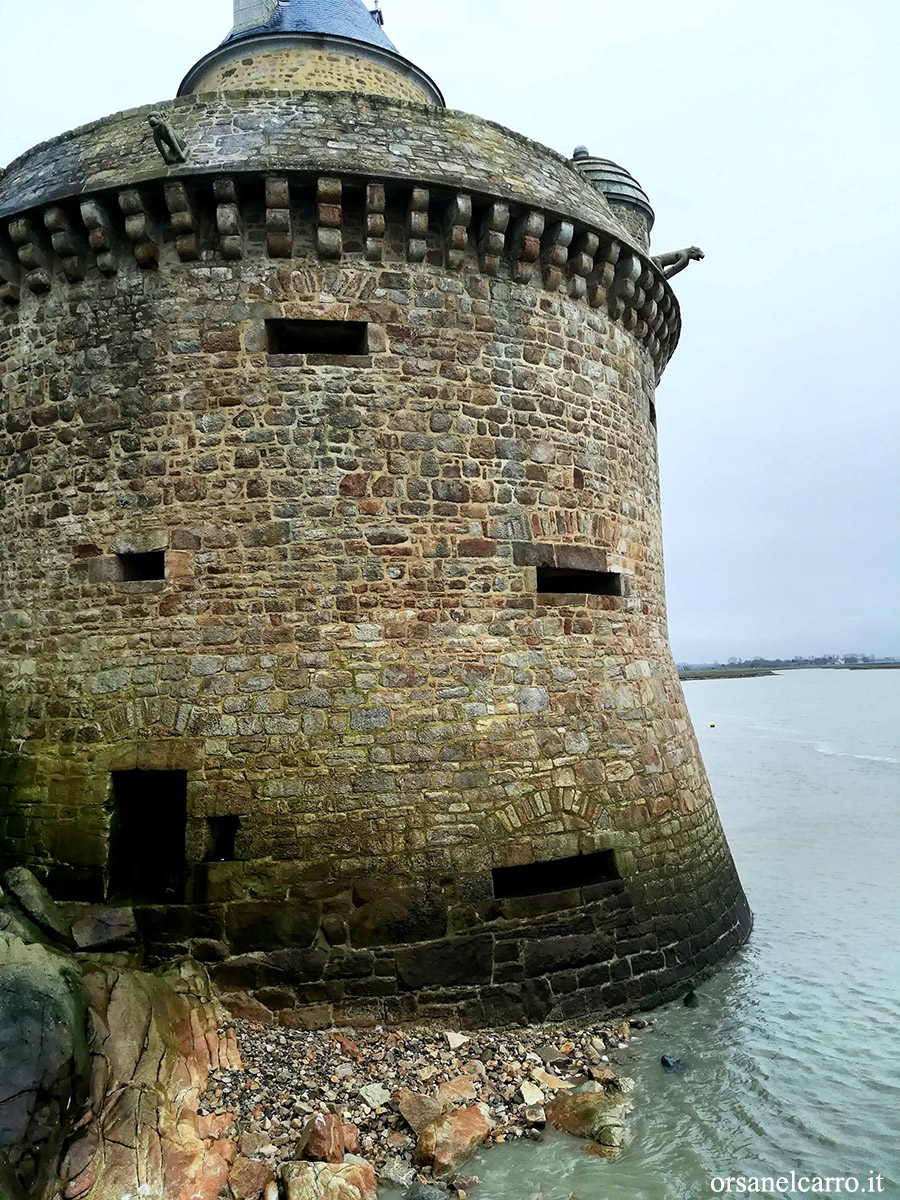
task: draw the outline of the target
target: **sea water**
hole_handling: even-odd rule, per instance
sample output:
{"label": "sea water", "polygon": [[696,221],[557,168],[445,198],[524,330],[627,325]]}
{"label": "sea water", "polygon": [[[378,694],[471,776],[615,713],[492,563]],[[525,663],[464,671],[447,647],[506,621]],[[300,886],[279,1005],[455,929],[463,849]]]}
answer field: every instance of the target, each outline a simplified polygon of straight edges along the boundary
{"label": "sea water", "polygon": [[[812,1188],[815,1178],[831,1179],[829,1194],[852,1194],[852,1182],[836,1193],[836,1179],[858,1180],[859,1194],[900,1197],[900,671],[803,670],[759,678],[689,682],[685,690],[720,812],[756,921],[750,944],[699,990],[696,1009],[677,1004],[652,1014],[658,1023],[618,1055],[618,1069],[637,1079],[629,1146],[619,1162],[608,1163],[586,1154],[582,1144],[553,1133],[542,1143],[507,1144],[482,1152],[464,1170],[481,1178],[473,1200],[688,1200],[722,1194],[730,1176],[733,1196],[741,1178],[751,1194],[779,1196],[779,1180]],[[676,1054],[688,1063],[684,1074],[667,1075],[659,1063],[663,1053]]]}

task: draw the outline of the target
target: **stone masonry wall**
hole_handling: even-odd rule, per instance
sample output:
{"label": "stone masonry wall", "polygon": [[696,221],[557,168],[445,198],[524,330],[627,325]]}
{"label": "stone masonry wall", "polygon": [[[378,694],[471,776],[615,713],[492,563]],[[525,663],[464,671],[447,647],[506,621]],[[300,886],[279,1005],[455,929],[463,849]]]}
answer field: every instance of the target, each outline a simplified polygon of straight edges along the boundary
{"label": "stone masonry wall", "polygon": [[[216,209],[195,208],[190,227],[158,226],[109,272],[91,255],[74,281],[57,259],[45,259],[46,286],[21,288],[20,304],[0,310],[0,459],[5,465],[0,571],[4,653],[0,667],[0,848],[7,859],[32,863],[63,897],[96,901],[106,887],[113,770],[188,772],[187,904],[142,905],[136,912],[153,955],[187,949],[210,962],[218,985],[239,1006],[249,994],[290,1023],[456,1016],[471,1023],[570,1016],[663,999],[742,942],[751,921],[719,824],[666,640],[653,396],[656,373],[648,323],[632,307],[640,268],[601,304],[571,239],[537,242],[529,274],[484,221],[415,221],[408,193],[343,195],[336,221],[332,183],[283,190],[291,243],[284,248],[270,219],[276,192],[244,193],[238,258],[225,259]],[[613,850],[618,878],[547,895],[495,899],[492,869]],[[354,357],[270,354],[264,322],[287,317],[367,322],[368,353]],[[623,595],[538,594],[536,569],[553,565],[619,573]],[[164,551],[165,580],[124,582],[116,554]],[[211,861],[213,818],[239,819],[233,860]]]}
{"label": "stone masonry wall", "polygon": [[196,90],[210,92],[259,87],[298,91],[336,91],[364,93],[421,103],[430,101],[416,81],[388,67],[361,57],[326,49],[294,46],[280,50],[267,51],[256,49],[211,67]]}

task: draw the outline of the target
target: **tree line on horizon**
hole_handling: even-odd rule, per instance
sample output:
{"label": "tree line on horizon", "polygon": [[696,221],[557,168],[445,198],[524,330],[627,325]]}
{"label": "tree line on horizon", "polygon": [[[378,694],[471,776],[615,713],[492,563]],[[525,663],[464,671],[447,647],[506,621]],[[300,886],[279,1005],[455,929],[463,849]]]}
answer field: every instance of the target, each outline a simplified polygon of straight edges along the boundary
{"label": "tree line on horizon", "polygon": [[862,665],[900,662],[896,657],[877,657],[873,655],[855,654],[844,655],[798,656],[788,659],[757,657],[749,659],[729,658],[726,663],[718,661],[703,664],[680,662],[676,664],[679,671],[722,669],[762,669]]}

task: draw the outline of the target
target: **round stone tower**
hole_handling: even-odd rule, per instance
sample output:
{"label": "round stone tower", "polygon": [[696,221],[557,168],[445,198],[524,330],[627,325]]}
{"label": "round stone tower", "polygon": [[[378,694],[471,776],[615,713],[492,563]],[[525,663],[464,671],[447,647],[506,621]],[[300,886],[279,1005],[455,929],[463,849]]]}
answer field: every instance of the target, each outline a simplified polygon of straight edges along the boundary
{"label": "round stone tower", "polygon": [[190,951],[205,961],[237,1012],[262,1002],[290,1023],[426,1019],[506,1023],[644,1006],[682,990],[745,940],[752,922],[715,810],[667,642],[653,390],[679,339],[679,307],[661,265],[647,255],[650,203],[625,171],[585,167],[490,122],[444,108],[438,87],[399,54],[361,0],[236,0],[235,32],[189,73],[177,100],[98,121],[33,148],[0,175],[0,620],[0,854],[33,867],[66,903],[132,905],[150,957]]}

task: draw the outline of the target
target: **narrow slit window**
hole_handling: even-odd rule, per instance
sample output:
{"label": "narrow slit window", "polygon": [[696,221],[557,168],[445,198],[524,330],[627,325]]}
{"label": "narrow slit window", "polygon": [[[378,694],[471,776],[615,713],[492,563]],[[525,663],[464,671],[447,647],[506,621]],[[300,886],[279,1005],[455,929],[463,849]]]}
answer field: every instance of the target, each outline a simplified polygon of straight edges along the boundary
{"label": "narrow slit window", "polygon": [[620,879],[614,851],[606,850],[589,854],[561,859],[503,868],[495,868],[492,872],[495,899],[505,899],[544,895],[577,889]]}
{"label": "narrow slit window", "polygon": [[236,854],[236,842],[240,827],[240,816],[223,816],[208,818],[208,850],[206,858],[208,862],[229,862],[234,861]]}
{"label": "narrow slit window", "polygon": [[548,567],[537,567],[537,591],[541,593],[562,594],[580,594],[614,596],[623,596],[623,576],[620,572]]}
{"label": "narrow slit window", "polygon": [[165,579],[165,550],[139,553],[121,553],[116,556],[120,565],[122,573],[121,577],[123,581],[130,582],[160,580]]}
{"label": "narrow slit window", "polygon": [[279,356],[291,355],[364,356],[368,354],[368,323],[330,320],[271,319],[266,321],[267,341],[269,354]]}
{"label": "narrow slit window", "polygon": [[157,903],[183,903],[187,878],[186,849],[187,773],[182,771],[146,771],[134,770],[113,772],[112,807],[108,866],[110,899]]}

